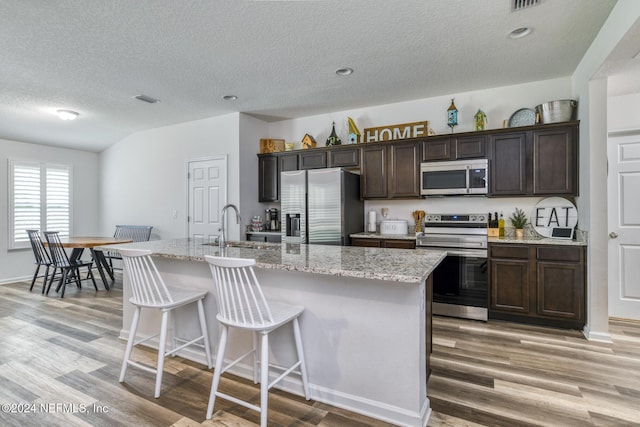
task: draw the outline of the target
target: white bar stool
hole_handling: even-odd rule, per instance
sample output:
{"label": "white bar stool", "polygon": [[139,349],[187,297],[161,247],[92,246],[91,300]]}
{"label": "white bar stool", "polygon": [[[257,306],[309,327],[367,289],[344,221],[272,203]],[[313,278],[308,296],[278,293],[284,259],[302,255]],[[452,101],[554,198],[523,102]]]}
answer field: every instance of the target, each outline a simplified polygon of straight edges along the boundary
{"label": "white bar stool", "polygon": [[[209,263],[216,286],[218,303],[218,312],[217,319],[222,326],[206,418],[211,420],[216,397],[220,397],[260,413],[261,427],[267,427],[268,390],[290,373],[295,373],[301,375],[305,398],[310,399],[306,368],[298,318],[304,312],[304,307],[266,300],[253,270],[256,260],[221,257],[205,256],[205,260]],[[260,407],[218,391],[221,374],[248,356],[253,355],[254,373],[254,383],[258,382],[257,336],[261,336],[260,359]],[[269,333],[292,321],[298,361],[288,368],[280,368],[285,371],[269,384],[269,352],[268,339]],[[231,362],[223,368],[223,362],[229,327],[233,327],[254,332],[253,349]]]}
{"label": "white bar stool", "polygon": [[[136,307],[134,313],[119,380],[123,383],[128,365],[156,374],[155,393],[155,399],[160,396],[161,384],[165,357],[169,355],[174,356],[182,349],[190,345],[204,346],[208,368],[212,368],[212,362],[206,321],[202,302],[207,294],[207,290],[194,290],[173,288],[166,286],[151,257],[151,251],[136,249],[119,249],[123,261],[124,269],[128,275],[131,284],[133,296],[128,300]],[[169,315],[172,310],[196,302],[201,332],[200,336],[188,341],[176,337],[174,327],[171,334],[172,343],[171,350],[166,351],[166,345],[169,322]],[[142,308],[159,309],[162,313],[160,332],[136,341],[136,333]],[[157,363],[155,368],[130,360],[131,354],[134,346],[142,343],[160,334]],[[181,346],[176,346],[176,341],[183,342]],[[201,340],[204,344],[196,344]]]}

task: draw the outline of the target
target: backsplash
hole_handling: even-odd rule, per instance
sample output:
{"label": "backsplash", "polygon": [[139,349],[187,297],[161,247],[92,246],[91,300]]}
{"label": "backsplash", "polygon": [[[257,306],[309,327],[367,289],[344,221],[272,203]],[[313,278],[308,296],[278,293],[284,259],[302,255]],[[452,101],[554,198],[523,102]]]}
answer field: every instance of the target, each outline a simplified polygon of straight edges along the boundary
{"label": "backsplash", "polygon": [[[413,230],[416,223],[411,213],[416,210],[424,210],[426,214],[435,213],[445,214],[449,213],[462,214],[497,212],[499,215],[502,210],[505,220],[505,229],[512,228],[508,219],[516,207],[523,209],[526,214],[530,218],[535,206],[542,198],[529,197],[515,198],[489,198],[481,196],[456,196],[452,197],[431,197],[413,200],[365,200],[365,227],[368,222],[367,214],[371,210],[375,210],[378,224],[382,219],[381,208],[388,208],[387,219],[400,219],[407,220],[409,224],[409,230]],[[530,229],[529,233],[535,233],[534,229]]]}

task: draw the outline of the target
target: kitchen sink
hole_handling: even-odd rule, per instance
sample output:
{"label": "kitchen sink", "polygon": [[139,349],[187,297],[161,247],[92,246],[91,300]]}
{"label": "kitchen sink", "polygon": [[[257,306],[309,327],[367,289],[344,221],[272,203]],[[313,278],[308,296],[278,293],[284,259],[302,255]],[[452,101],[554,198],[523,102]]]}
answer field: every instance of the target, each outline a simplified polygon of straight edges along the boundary
{"label": "kitchen sink", "polygon": [[[262,242],[240,241],[233,241],[225,243],[225,247],[237,248],[252,249],[260,249],[277,250],[279,247],[276,245],[270,245]],[[205,243],[202,245],[213,246],[218,246],[218,243]]]}

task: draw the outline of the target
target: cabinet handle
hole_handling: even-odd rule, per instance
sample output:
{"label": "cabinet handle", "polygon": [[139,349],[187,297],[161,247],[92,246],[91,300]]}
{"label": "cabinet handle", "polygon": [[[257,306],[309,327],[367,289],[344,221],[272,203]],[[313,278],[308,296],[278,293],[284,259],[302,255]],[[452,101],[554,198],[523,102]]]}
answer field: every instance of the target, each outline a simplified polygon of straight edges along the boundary
{"label": "cabinet handle", "polygon": [[610,238],[612,239],[616,239],[618,236],[618,234],[614,232],[610,232],[609,235]]}

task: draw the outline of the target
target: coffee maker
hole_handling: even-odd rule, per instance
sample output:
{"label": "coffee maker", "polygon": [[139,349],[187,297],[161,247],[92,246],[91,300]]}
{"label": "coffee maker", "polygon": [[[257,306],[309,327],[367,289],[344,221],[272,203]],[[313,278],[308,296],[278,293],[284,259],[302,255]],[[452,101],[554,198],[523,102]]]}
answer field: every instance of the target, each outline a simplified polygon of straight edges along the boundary
{"label": "coffee maker", "polygon": [[277,208],[270,208],[269,210],[268,208],[269,223],[269,227],[270,231],[280,231],[280,226],[278,210]]}

